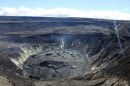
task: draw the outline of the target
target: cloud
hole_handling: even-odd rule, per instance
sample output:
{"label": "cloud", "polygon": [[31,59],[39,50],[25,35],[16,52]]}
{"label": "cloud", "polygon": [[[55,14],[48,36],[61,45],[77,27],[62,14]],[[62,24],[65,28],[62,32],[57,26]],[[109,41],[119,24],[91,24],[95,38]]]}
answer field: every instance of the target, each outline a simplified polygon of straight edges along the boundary
{"label": "cloud", "polygon": [[51,17],[79,17],[92,18],[96,18],[109,19],[124,20],[130,20],[130,13],[123,12],[114,10],[97,10],[99,11],[95,10],[83,11],[76,9],[71,9],[60,7],[61,8],[46,9],[38,7],[39,8],[33,8],[23,7],[23,6],[18,8],[10,7],[4,7],[0,9],[0,15],[3,16],[36,16]]}

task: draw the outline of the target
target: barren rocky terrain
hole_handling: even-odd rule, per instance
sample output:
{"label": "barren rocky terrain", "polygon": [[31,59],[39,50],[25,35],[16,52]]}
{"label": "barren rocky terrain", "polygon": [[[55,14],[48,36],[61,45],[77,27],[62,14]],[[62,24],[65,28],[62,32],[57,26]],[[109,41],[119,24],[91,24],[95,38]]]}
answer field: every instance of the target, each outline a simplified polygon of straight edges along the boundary
{"label": "barren rocky terrain", "polygon": [[129,54],[130,46],[130,21],[123,21],[95,19],[79,18],[58,18],[36,17],[13,17],[1,16],[0,19],[0,86],[129,86],[130,76],[130,52]]}

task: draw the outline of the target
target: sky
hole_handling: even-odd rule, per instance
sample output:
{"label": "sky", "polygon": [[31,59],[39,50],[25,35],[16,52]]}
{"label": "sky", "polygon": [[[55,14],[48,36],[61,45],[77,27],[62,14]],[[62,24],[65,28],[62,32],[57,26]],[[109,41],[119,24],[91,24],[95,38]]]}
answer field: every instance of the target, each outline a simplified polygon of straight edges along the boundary
{"label": "sky", "polygon": [[130,20],[130,0],[0,0],[0,15],[3,16],[33,16],[56,17],[83,17],[96,18],[111,19],[126,20]]}

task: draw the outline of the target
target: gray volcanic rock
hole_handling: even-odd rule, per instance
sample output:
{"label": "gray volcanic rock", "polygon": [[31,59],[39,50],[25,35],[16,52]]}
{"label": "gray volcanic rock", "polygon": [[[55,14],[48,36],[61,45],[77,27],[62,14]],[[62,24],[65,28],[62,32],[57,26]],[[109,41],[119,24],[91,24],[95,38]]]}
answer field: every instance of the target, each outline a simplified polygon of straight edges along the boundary
{"label": "gray volcanic rock", "polygon": [[0,48],[1,46],[0,53],[0,74],[9,78],[10,82],[18,86],[29,86],[27,85],[36,86],[47,86],[45,85],[54,86],[69,86],[67,85],[74,86],[112,86],[110,85],[118,86],[116,85],[125,86],[129,85],[130,76],[129,72],[130,72],[130,42],[130,21],[120,21],[95,19],[73,18],[46,18],[42,17],[38,18],[32,17],[0,17]]}
{"label": "gray volcanic rock", "polygon": [[34,55],[30,57],[24,62],[23,69],[26,71],[27,75],[31,78],[35,78],[41,80],[52,80],[66,78],[71,78],[76,76],[80,76],[84,75],[86,69],[85,66],[87,66],[87,61],[85,61],[85,57],[81,55],[75,51],[69,50],[55,50],[57,49],[49,51],[48,51],[40,53],[39,53],[36,55]]}

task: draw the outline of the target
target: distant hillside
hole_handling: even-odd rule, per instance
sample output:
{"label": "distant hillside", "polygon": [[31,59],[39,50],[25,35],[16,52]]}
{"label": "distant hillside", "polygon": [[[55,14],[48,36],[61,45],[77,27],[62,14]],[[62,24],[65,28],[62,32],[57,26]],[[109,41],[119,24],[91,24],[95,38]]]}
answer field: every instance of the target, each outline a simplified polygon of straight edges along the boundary
{"label": "distant hillside", "polygon": [[[31,31],[40,29],[51,28],[56,27],[71,26],[86,25],[95,25],[103,27],[107,27],[111,29],[113,29],[113,21],[111,20],[107,20],[107,21],[102,19],[98,19],[82,18],[58,18],[54,17],[56,18],[50,17],[20,17],[12,16],[14,17],[8,16],[0,16],[0,34],[10,32],[28,31],[30,31],[31,29]],[[120,22],[120,23],[124,21],[121,21],[116,21],[117,25]]]}

